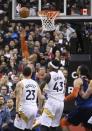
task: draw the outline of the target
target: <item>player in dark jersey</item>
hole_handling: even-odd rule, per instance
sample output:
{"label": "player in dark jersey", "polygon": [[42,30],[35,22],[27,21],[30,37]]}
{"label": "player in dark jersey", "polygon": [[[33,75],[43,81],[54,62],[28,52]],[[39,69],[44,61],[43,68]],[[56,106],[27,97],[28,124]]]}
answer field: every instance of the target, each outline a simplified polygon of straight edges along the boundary
{"label": "player in dark jersey", "polygon": [[[84,65],[82,65],[77,68],[78,78],[74,80],[74,87],[73,91],[70,95],[66,96],[65,100],[67,100],[67,101],[75,99],[76,107],[73,111],[71,111],[68,115],[61,119],[61,123],[60,124],[63,130],[63,131],[67,131],[68,128],[67,127],[72,124],[73,125],[77,126],[77,124],[78,126],[81,122],[85,128],[86,131],[91,131],[92,129],[92,125],[88,123],[89,118],[92,116],[92,95],[88,96],[90,95],[88,95],[85,100],[82,95],[83,95],[83,93],[87,91],[90,84],[89,79],[89,73],[88,68]],[[92,84],[91,85],[92,87]]]}

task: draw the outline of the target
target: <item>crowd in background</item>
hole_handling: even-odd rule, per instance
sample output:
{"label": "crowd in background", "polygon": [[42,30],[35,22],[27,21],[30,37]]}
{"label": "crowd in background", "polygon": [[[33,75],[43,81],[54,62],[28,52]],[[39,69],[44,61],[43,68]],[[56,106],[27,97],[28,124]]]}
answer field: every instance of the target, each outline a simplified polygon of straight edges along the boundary
{"label": "crowd in background", "polygon": [[83,11],[81,10],[86,9],[87,9],[87,15],[90,15],[90,0],[77,0],[71,1],[73,0],[68,0],[67,3],[67,15],[83,15]]}
{"label": "crowd in background", "polygon": [[[30,66],[32,70],[32,79],[36,80],[40,85],[40,81],[41,82],[48,71],[48,62],[52,60],[52,59],[56,59],[60,61],[61,65],[60,69],[62,70],[66,78],[66,83],[67,81],[69,61],[69,60],[71,56],[71,53],[86,53],[90,54],[92,50],[91,51],[92,45],[92,23],[87,23],[85,22],[77,24],[78,23],[68,23],[60,24],[62,23],[57,23],[57,30],[53,32],[44,32],[42,31],[42,27],[39,23],[38,26],[36,23],[30,22],[15,22],[10,20],[8,16],[9,12],[8,11],[9,5],[8,0],[7,0],[7,4],[4,0],[0,0],[0,94],[3,96],[5,105],[9,108],[12,117],[11,121],[9,118],[9,114],[7,112],[7,117],[3,117],[0,121],[0,127],[2,126],[4,130],[5,131],[7,126],[2,124],[5,123],[9,123],[9,119],[11,124],[9,131],[13,128],[12,124],[15,116],[15,99],[14,92],[16,85],[16,84],[19,80],[23,79],[22,71],[25,66],[26,65],[30,65]],[[29,52],[30,55],[29,55],[28,59],[22,57],[21,40],[21,33],[23,29],[24,29],[26,33],[25,40],[27,44]],[[1,116],[1,111],[0,114]]]}
{"label": "crowd in background", "polygon": [[[70,0],[67,0],[66,14],[69,15],[76,16],[85,15],[89,15],[91,14],[91,10],[90,6],[91,8],[90,0],[72,0],[74,1]],[[20,8],[24,6],[27,6],[30,10],[30,16],[38,16],[38,12],[39,8],[38,7],[39,3],[38,0],[29,0],[31,1],[25,0],[17,0],[17,13],[19,9]],[[48,9],[51,10],[57,10],[61,12],[62,14],[64,11],[64,0],[58,0],[58,2],[55,0],[43,0],[41,3],[41,9],[44,10]],[[86,13],[85,10],[84,11],[83,13],[83,9],[85,9],[86,9]]]}

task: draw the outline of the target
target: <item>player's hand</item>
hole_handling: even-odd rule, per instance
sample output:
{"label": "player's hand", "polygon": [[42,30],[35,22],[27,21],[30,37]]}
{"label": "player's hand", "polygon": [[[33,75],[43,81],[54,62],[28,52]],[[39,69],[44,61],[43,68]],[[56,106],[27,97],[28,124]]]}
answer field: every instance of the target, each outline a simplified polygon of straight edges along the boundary
{"label": "player's hand", "polygon": [[16,117],[20,118],[21,116],[21,111],[17,111],[19,112],[16,112]]}
{"label": "player's hand", "polygon": [[42,114],[43,110],[43,108],[42,108],[38,110],[38,114]]}
{"label": "player's hand", "polygon": [[4,129],[8,128],[8,124],[6,123],[5,122],[2,126],[3,130]]}
{"label": "player's hand", "polygon": [[79,92],[79,95],[82,97],[84,93],[83,89],[81,88]]}

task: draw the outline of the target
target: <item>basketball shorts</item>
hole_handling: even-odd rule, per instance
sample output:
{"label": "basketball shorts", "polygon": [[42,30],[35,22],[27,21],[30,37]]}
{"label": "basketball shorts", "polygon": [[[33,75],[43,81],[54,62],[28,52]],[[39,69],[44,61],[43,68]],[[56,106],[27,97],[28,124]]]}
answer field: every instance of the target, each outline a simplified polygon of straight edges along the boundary
{"label": "basketball shorts", "polygon": [[14,125],[15,127],[23,130],[26,129],[31,129],[32,130],[33,123],[36,118],[37,112],[38,111],[37,106],[30,105],[26,105],[22,107],[21,108],[20,114],[21,113],[19,116],[21,117],[16,117],[14,121]]}
{"label": "basketball shorts", "polygon": [[53,99],[48,99],[45,104],[44,107],[44,109],[41,117],[40,120],[41,125],[43,125],[48,127],[52,126],[50,127],[58,127],[59,126],[61,117],[63,112],[64,106],[64,102],[61,101],[61,102],[57,100]]}

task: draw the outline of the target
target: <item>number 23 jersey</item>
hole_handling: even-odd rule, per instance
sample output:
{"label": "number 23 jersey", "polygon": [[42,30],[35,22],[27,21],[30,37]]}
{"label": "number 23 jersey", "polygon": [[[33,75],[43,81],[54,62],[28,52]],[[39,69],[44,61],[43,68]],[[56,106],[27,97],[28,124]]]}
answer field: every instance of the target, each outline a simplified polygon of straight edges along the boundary
{"label": "number 23 jersey", "polygon": [[37,83],[38,82],[33,81],[35,80],[29,79],[24,79],[22,80],[23,86],[24,86],[22,95],[21,100],[21,105],[28,105],[33,104],[31,105],[36,105],[37,100],[37,96],[39,87]]}
{"label": "number 23 jersey", "polygon": [[65,78],[62,72],[63,71],[58,70],[58,72],[53,72],[55,71],[50,72],[51,78],[50,82],[48,83],[48,87],[47,92],[48,98],[53,98],[57,100],[63,101],[64,99],[65,93],[65,89],[64,85],[65,81]]}

